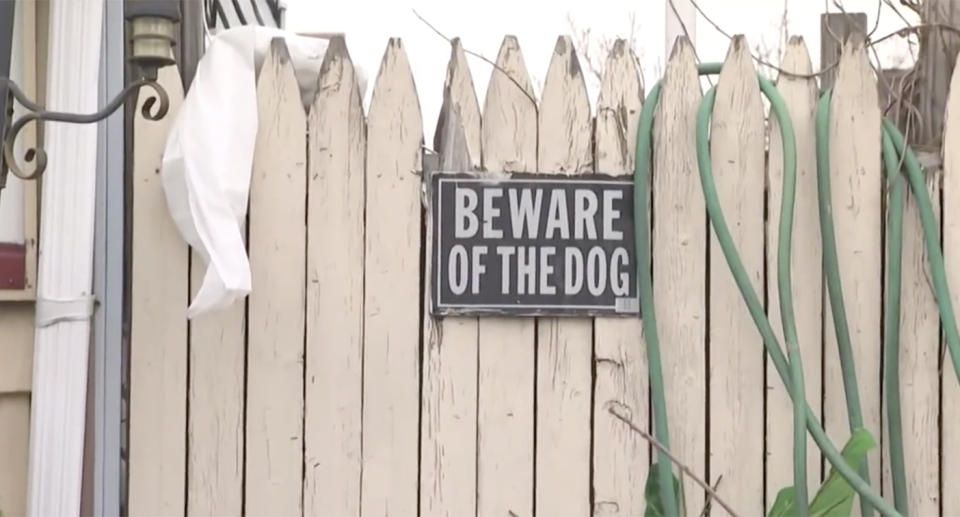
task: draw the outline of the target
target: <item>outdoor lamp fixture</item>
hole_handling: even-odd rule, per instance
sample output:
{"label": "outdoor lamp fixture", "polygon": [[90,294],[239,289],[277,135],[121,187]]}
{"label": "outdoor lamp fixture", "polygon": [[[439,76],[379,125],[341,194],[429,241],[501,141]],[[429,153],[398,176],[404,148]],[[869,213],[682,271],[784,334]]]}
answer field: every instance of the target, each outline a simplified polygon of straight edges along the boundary
{"label": "outdoor lamp fixture", "polygon": [[[81,124],[93,123],[104,119],[119,108],[143,86],[150,86],[156,94],[144,103],[142,113],[145,118],[156,121],[162,119],[168,111],[169,103],[167,93],[157,82],[158,68],[176,63],[171,49],[175,45],[176,25],[181,19],[179,0],[125,0],[125,17],[129,23],[131,39],[130,60],[133,69],[130,84],[100,110],[91,114],[78,114],[50,111],[29,99],[13,81],[4,75],[9,75],[9,57],[6,70],[0,69],[0,139],[2,143],[2,153],[0,157],[0,193],[5,186],[8,171],[25,180],[35,179],[44,172],[47,160],[46,154],[42,148],[29,148],[23,155],[24,162],[33,164],[32,169],[24,169],[18,163],[14,151],[14,142],[25,125],[33,121],[45,120]],[[0,17],[12,21],[15,2],[0,0]],[[30,112],[13,121],[13,103],[14,99]],[[12,25],[6,36],[0,22],[0,53],[4,46],[3,37],[12,38]]]}

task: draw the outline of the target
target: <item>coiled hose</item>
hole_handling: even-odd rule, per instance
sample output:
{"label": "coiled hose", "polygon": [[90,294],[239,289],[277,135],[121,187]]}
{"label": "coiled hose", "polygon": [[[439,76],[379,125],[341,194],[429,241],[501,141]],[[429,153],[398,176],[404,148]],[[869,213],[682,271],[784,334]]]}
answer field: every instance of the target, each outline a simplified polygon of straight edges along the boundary
{"label": "coiled hose", "polygon": [[[805,400],[801,360],[792,305],[790,259],[796,176],[796,148],[792,124],[784,101],[770,80],[758,75],[759,87],[770,102],[781,131],[784,163],[783,188],[777,259],[778,291],[787,353],[785,357],[739,255],[727,225],[713,179],[709,143],[709,124],[716,93],[715,86],[706,93],[698,109],[696,132],[698,167],[708,216],[721,249],[750,314],[762,338],[766,352],[791,396],[794,410],[794,482],[796,507],[802,516],[807,514],[806,460],[805,435],[808,431],[828,461],[862,498],[863,515],[870,515],[874,507],[886,516],[907,515],[905,474],[900,416],[898,357],[904,179],[900,172],[904,171],[917,203],[944,333],[957,379],[960,380],[960,342],[937,232],[937,224],[919,163],[900,132],[887,120],[883,120],[883,158],[891,193],[887,238],[888,283],[883,322],[887,341],[885,374],[895,506],[891,506],[868,482],[865,463],[858,472],[848,465]],[[650,267],[651,255],[648,205],[652,128],[661,89],[660,81],[651,89],[641,112],[635,162],[635,208],[637,259],[640,301],[644,322],[653,403],[655,435],[659,441],[669,448],[668,424]],[[850,340],[844,309],[830,202],[828,124],[831,95],[828,90],[822,97],[817,110],[817,155],[821,226],[824,242],[824,265],[834,319],[851,430],[863,426]],[[665,515],[678,515],[670,459],[660,452],[655,471]],[[719,74],[723,63],[700,64],[699,75]]]}

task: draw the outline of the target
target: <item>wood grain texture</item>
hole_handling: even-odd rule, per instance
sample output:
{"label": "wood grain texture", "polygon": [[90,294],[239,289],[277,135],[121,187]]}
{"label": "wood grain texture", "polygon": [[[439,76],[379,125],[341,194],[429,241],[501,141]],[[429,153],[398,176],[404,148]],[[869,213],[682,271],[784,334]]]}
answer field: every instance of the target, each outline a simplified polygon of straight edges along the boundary
{"label": "wood grain texture", "polygon": [[5,517],[18,517],[26,515],[27,483],[28,478],[30,421],[30,395],[26,393],[10,394],[0,394],[0,456],[3,460],[0,470],[0,509]]}
{"label": "wood grain texture", "polygon": [[[423,361],[420,494],[421,516],[476,515],[477,431],[477,369],[478,317],[449,317],[435,319],[425,310],[423,332],[424,354]],[[459,40],[453,40],[444,89],[444,98],[435,136],[435,147],[440,154],[440,171],[471,171],[480,167],[481,125],[480,110],[463,48]],[[428,256],[432,256],[433,224],[428,224],[424,243]],[[424,307],[430,307],[432,289],[424,289]],[[433,278],[429,260],[425,265],[425,279]]]}
{"label": "wood grain texture", "polygon": [[418,99],[408,60],[400,39],[393,38],[388,43],[375,84],[369,110],[366,185],[365,284],[363,427],[363,477],[361,489],[361,507],[364,515],[415,515],[417,511],[418,477],[420,303],[421,271],[420,266],[421,196],[420,187],[422,123]]}
{"label": "wood grain texture", "polygon": [[[593,515],[641,515],[645,508],[643,492],[649,467],[649,448],[647,442],[607,412],[612,401],[630,410],[635,421],[644,423],[649,413],[649,392],[645,344],[643,339],[641,318],[595,318],[594,326],[595,352],[594,364],[595,374],[593,404]],[[594,138],[596,167],[599,172],[632,177],[639,117],[642,106],[643,90],[636,63],[636,56],[623,39],[617,39],[607,58],[598,100]]]}
{"label": "wood grain texture", "polygon": [[[950,88],[951,93],[947,105],[944,124],[943,147],[944,166],[942,215],[943,219],[943,244],[946,271],[954,309],[960,307],[960,67],[955,67]],[[960,486],[960,463],[955,460],[960,457],[960,384],[953,373],[948,352],[944,350],[943,371],[941,378],[941,448],[940,460],[942,495],[942,516],[960,515],[960,490],[950,488]]]}
{"label": "wood grain texture", "polygon": [[[587,515],[591,514],[590,501],[592,372],[593,348],[593,318],[537,318],[536,406],[536,513],[543,515]],[[539,116],[538,155],[538,172],[574,175],[593,170],[592,121],[588,96],[582,71],[571,38],[562,35],[557,41],[546,76]]]}
{"label": "wood grain texture", "polygon": [[[710,394],[709,400],[710,422],[710,477],[715,480],[719,476],[736,482],[719,487],[728,503],[739,511],[755,515],[763,514],[763,450],[757,445],[763,441],[764,430],[763,413],[764,384],[762,343],[728,267],[715,235],[711,233],[710,244],[709,314]],[[759,89],[747,41],[741,36],[733,40],[719,78],[711,129],[711,158],[719,196],[732,237],[756,292],[763,292],[764,240],[764,135],[763,112]]]}
{"label": "wood grain texture", "polygon": [[[907,195],[904,207],[900,321],[900,369],[901,416],[909,511],[918,516],[939,514],[940,483],[939,380],[937,375],[939,358],[940,326],[938,307],[935,300],[916,199],[912,192]],[[883,495],[889,499],[893,498],[892,475],[886,439],[883,455]],[[927,175],[927,189],[934,203],[934,211],[939,221],[939,178],[936,171]],[[948,363],[943,376],[957,382]],[[889,433],[884,415],[883,426],[885,436]],[[886,415],[886,403],[882,409]]]}
{"label": "wood grain texture", "polygon": [[[479,517],[496,517],[513,514],[519,517],[533,516],[535,341],[535,323],[533,319],[519,318],[486,317],[479,320],[478,356],[477,513]],[[505,36],[496,59],[498,67],[491,74],[484,104],[482,130],[483,168],[489,175],[504,172],[531,172],[537,170],[537,112],[531,83],[518,42],[514,36]]]}
{"label": "wood grain texture", "polygon": [[249,249],[253,289],[249,297],[248,317],[245,509],[248,515],[292,515],[301,513],[302,497],[303,362],[305,285],[305,249],[306,121],[293,68],[285,44],[275,38],[261,68],[257,86],[259,126],[254,156],[250,198]]}
{"label": "wood grain texture", "polygon": [[[830,127],[830,158],[833,215],[837,238],[837,248],[844,299],[858,381],[864,424],[880,445],[881,441],[880,415],[881,327],[882,245],[883,218],[881,211],[882,188],[880,114],[875,80],[862,44],[851,41],[845,45],[839,63],[831,106]],[[850,434],[835,331],[828,300],[824,306],[824,421],[828,435],[839,448],[846,442]],[[880,446],[868,452],[869,476],[873,486],[880,487]],[[860,514],[858,498],[852,514]]]}
{"label": "wood grain texture", "polygon": [[0,342],[0,394],[21,392],[25,393],[30,391],[32,387],[32,375],[34,332],[34,309],[32,304],[19,302],[0,302],[0,329],[2,329],[3,337]]}
{"label": "wood grain texture", "polygon": [[[776,87],[783,97],[793,126],[797,151],[795,201],[791,259],[793,303],[799,345],[802,357],[806,400],[819,413],[822,383],[822,258],[818,209],[815,126],[815,112],[817,97],[817,80],[780,74]],[[767,359],[766,474],[766,501],[769,508],[782,488],[793,485],[793,411],[789,392],[778,375],[771,362]],[[771,110],[768,173],[768,207],[766,263],[767,271],[767,316],[781,345],[785,346],[779,300],[777,255],[784,169],[782,141],[779,122]],[[806,45],[801,37],[793,37],[789,42],[781,65],[784,70],[798,74],[811,74],[812,66]],[[811,491],[820,484],[820,452],[815,443],[807,437],[807,480]]]}
{"label": "wood grain texture", "polygon": [[[244,448],[244,364],[246,349],[245,300],[237,300],[230,307],[195,318],[190,325],[189,372],[188,394],[189,398],[187,480],[187,514],[192,516],[237,515],[241,513],[242,503]],[[199,253],[193,252],[191,258],[191,297],[198,291],[207,269]]]}
{"label": "wood grain texture", "polygon": [[[707,441],[706,410],[707,406],[706,337],[707,226],[705,209],[696,160],[696,113],[702,96],[697,74],[694,49],[686,38],[679,38],[666,65],[660,100],[653,130],[653,226],[652,230],[654,295],[659,316],[657,320],[667,401],[667,411],[671,450],[702,478],[706,478]],[[686,508],[691,511],[702,508],[705,500],[702,491],[688,488],[684,492]]]}
{"label": "wood grain texture", "polygon": [[364,186],[366,142],[366,127],[355,70],[342,37],[331,39],[321,67],[318,91],[309,113],[309,170],[307,219],[306,362],[304,515],[317,517],[330,515],[356,517],[360,515],[363,319]]}
{"label": "wood grain texture", "polygon": [[132,248],[130,319],[129,470],[128,511],[130,515],[178,515],[184,512],[186,467],[187,337],[188,272],[189,250],[169,216],[159,173],[166,136],[184,97],[179,73],[174,66],[160,69],[159,80],[170,96],[170,111],[161,121],[144,120],[139,109],[149,95],[140,95],[133,125]]}

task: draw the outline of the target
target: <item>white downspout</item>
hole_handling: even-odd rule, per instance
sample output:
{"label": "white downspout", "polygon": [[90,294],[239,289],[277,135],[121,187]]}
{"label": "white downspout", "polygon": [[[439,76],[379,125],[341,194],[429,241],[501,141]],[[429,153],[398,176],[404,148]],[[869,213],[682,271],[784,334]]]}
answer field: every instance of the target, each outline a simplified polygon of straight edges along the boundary
{"label": "white downspout", "polygon": [[[88,351],[91,337],[93,246],[94,242],[95,192],[98,129],[95,124],[47,123],[45,127],[45,148],[48,154],[48,165],[43,180],[33,375],[27,514],[33,517],[78,516],[80,509],[87,384]],[[48,109],[76,113],[97,112],[104,0],[51,0],[49,15],[49,58],[46,105]]]}
{"label": "white downspout", "polygon": [[[671,54],[676,38],[682,36],[686,35],[695,49],[696,47],[696,23],[697,13],[693,3],[689,0],[664,0],[665,10],[665,63]],[[686,28],[686,34],[683,29]]]}

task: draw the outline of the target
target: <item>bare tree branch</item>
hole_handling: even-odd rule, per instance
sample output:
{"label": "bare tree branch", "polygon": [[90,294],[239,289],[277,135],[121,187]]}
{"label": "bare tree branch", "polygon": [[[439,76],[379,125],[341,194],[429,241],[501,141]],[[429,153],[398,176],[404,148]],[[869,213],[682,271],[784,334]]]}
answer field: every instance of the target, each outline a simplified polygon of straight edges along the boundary
{"label": "bare tree branch", "polygon": [[667,456],[671,461],[677,465],[679,469],[696,483],[710,496],[727,511],[730,516],[735,517],[739,516],[719,495],[711,486],[696,475],[691,469],[678,459],[663,445],[651,435],[632,422],[629,417],[619,412],[617,408],[624,408],[623,404],[615,401],[607,401],[606,406],[609,413],[627,425],[630,429],[638,434]]}
{"label": "bare tree branch", "polygon": [[[511,82],[517,86],[532,103],[534,110],[538,112],[538,108],[536,100],[531,93],[527,91],[524,87],[505,70],[493,61],[478,53],[463,47],[465,53],[478,58],[491,65],[496,70],[504,74]],[[411,9],[415,16],[435,33],[452,45],[454,41],[445,35],[429,22],[414,9]]]}

